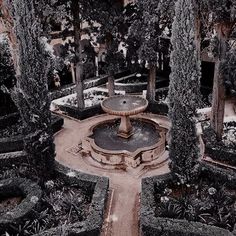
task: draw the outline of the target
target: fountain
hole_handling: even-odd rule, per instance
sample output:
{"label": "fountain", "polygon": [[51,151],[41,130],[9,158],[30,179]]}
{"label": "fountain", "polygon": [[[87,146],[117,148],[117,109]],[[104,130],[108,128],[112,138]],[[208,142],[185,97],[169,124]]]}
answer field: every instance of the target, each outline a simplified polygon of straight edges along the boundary
{"label": "fountain", "polygon": [[130,166],[134,168],[144,163],[149,163],[158,159],[165,151],[167,127],[160,126],[155,120],[149,119],[147,115],[141,114],[148,106],[148,101],[142,97],[127,95],[121,95],[108,98],[101,103],[101,106],[104,111],[110,115],[115,115],[115,117],[111,116],[105,116],[105,119],[97,123],[90,127],[88,135],[82,141],[82,148],[85,155],[100,163],[115,167],[116,168],[125,168]]}
{"label": "fountain", "polygon": [[120,137],[128,139],[129,137],[133,135],[133,129],[130,121],[130,117],[131,115],[135,115],[142,112],[146,109],[148,105],[148,101],[146,99],[136,96],[130,96],[125,95],[121,96],[118,96],[110,97],[103,101],[101,104],[102,109],[109,114],[121,116],[121,122],[117,133]]}

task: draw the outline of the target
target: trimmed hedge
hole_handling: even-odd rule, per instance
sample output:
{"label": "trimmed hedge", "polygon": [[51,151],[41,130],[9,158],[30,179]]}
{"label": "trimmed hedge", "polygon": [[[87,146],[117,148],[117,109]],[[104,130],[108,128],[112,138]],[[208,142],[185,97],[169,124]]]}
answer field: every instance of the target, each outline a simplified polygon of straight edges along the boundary
{"label": "trimmed hedge", "polygon": [[156,114],[163,115],[167,116],[168,114],[168,105],[164,103],[159,103],[156,101],[154,102],[149,102],[149,104],[147,110],[149,112]]}
{"label": "trimmed hedge", "polygon": [[39,207],[41,198],[42,196],[42,191],[40,187],[35,183],[27,179],[21,178],[11,178],[13,179],[8,179],[0,181],[0,198],[3,198],[16,196],[17,197],[22,195],[23,199],[20,203],[20,204],[15,207],[11,210],[0,216],[0,230],[3,232],[11,224],[15,223],[19,223],[23,218],[28,217],[32,214],[33,214],[33,211]]}
{"label": "trimmed hedge", "polygon": [[12,125],[18,121],[19,119],[19,114],[20,113],[17,112],[13,113],[3,116],[0,117],[0,129],[4,129],[4,128]]}
{"label": "trimmed hedge", "polygon": [[17,166],[23,163],[26,163],[27,161],[27,153],[26,153],[23,151],[18,151],[16,152],[12,152],[4,153],[0,154],[0,164],[1,168],[6,167],[12,167],[12,165],[16,165]]}
{"label": "trimmed hedge", "polygon": [[223,161],[227,162],[231,165],[235,166],[236,164],[236,150],[233,149],[228,147],[221,141],[222,142],[217,141],[215,132],[214,131],[211,127],[209,127],[207,123],[203,122],[202,124],[202,128],[203,132],[202,136],[205,146],[205,153],[214,160],[219,161]]}
{"label": "trimmed hedge", "polygon": [[99,114],[103,114],[105,112],[102,109],[100,104],[98,104],[93,106],[84,108],[84,109],[79,111],[76,107],[68,105],[60,105],[58,106],[60,110],[64,112],[69,116],[74,118],[79,119],[81,120],[86,119]]}
{"label": "trimmed hedge", "polygon": [[69,225],[64,226],[60,226],[44,231],[36,236],[57,236],[61,235],[74,236],[78,235],[89,236],[95,236],[99,235],[102,227],[105,208],[106,203],[108,195],[109,183],[109,179],[105,177],[101,177],[87,174],[75,171],[63,166],[56,162],[56,169],[58,178],[63,179],[64,182],[70,185],[73,184],[77,184],[83,189],[84,189],[92,194],[92,200],[89,211],[89,214],[87,218],[84,222],[80,222]]}
{"label": "trimmed hedge", "polygon": [[18,136],[4,138],[0,138],[0,153],[14,152],[23,150],[24,145],[23,141],[24,135],[16,135]]}
{"label": "trimmed hedge", "polygon": [[[160,236],[233,236],[236,232],[231,232],[227,230],[217,227],[204,224],[197,222],[190,222],[186,220],[182,220],[172,219],[168,218],[156,217],[155,212],[156,203],[154,197],[155,189],[164,184],[171,183],[173,178],[171,174],[166,174],[161,176],[149,177],[142,179],[141,206],[140,226],[142,235],[145,236],[153,236],[151,235]],[[226,171],[222,169],[204,163],[200,163],[201,167],[201,174],[208,177],[212,181],[224,182],[228,187],[232,187],[236,188],[236,173],[232,171]]]}
{"label": "trimmed hedge", "polygon": [[[21,151],[22,151],[24,147],[23,138],[24,140],[24,135],[22,134],[12,137],[0,138],[0,153],[14,152]],[[9,126],[13,124],[19,120],[19,113],[15,113],[7,116],[2,117],[1,121],[3,122],[4,126],[5,127]],[[54,115],[52,117],[52,127],[53,133],[55,133],[59,131],[62,127],[64,123],[64,119],[58,116]]]}

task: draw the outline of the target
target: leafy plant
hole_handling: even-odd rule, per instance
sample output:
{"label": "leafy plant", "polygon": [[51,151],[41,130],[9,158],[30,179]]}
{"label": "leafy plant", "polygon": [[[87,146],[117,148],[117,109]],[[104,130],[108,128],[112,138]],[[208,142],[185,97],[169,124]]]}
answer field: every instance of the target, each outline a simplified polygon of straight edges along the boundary
{"label": "leafy plant", "polygon": [[199,221],[199,222],[224,228],[227,229],[232,230],[236,221],[236,208],[235,210],[236,197],[235,192],[229,190],[224,186],[220,185],[219,183],[209,184],[202,180],[196,185],[191,185],[187,186],[185,185],[181,185],[173,186],[179,194],[177,196],[175,192],[169,191],[166,198],[166,190],[162,188],[162,195],[158,191],[155,198],[158,203],[156,210],[156,215],[163,217],[179,219],[185,219],[189,221]]}

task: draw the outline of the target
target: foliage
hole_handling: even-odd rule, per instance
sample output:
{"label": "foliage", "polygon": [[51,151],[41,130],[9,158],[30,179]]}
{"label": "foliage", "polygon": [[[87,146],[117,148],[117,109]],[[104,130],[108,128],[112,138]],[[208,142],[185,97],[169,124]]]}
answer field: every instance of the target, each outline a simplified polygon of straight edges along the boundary
{"label": "foliage", "polygon": [[181,184],[173,186],[166,191],[167,187],[163,192],[157,192],[156,196],[156,200],[158,204],[156,211],[157,216],[178,219],[184,219],[190,221],[197,221],[203,223],[220,227],[232,230],[236,222],[235,218],[236,212],[234,205],[236,201],[235,192],[228,189],[226,187],[216,183],[210,184],[202,180],[198,184],[188,185],[183,185]]}
{"label": "foliage", "polygon": [[18,56],[17,79],[17,85],[13,93],[13,98],[20,112],[23,124],[26,134],[24,141],[25,149],[36,166],[39,173],[43,172],[42,178],[53,173],[52,169],[54,161],[54,151],[53,138],[51,128],[51,123],[50,100],[48,96],[47,76],[50,66],[50,51],[46,51],[45,39],[42,38],[42,25],[39,13],[41,13],[41,9],[38,8],[37,1],[23,0],[13,0],[12,5],[11,12],[13,16],[15,29],[15,33],[17,37]]}
{"label": "foliage", "polygon": [[105,43],[107,51],[105,59],[106,64],[104,69],[107,74],[113,75],[121,69],[124,64],[124,56],[123,52],[119,51],[118,48],[121,43],[124,42],[124,37],[127,32],[127,25],[125,24],[124,13],[124,8],[122,4],[118,1],[114,3],[115,2],[111,0],[107,0],[99,4],[94,4],[94,11],[97,13],[93,15],[93,19],[100,24],[98,31],[98,35],[97,39],[102,43]]}
{"label": "foliage", "polygon": [[137,11],[136,9],[134,20],[130,28],[129,32],[130,36],[138,40],[140,46],[138,50],[140,58],[144,61],[148,61],[150,63],[157,63],[157,53],[160,49],[160,40],[159,38],[162,34],[166,26],[170,23],[168,20],[172,18],[167,16],[167,13],[171,13],[173,9],[173,5],[174,1],[164,1],[160,0],[158,1],[148,0],[142,1],[144,0],[140,0],[136,2],[137,6]]}
{"label": "foliage", "polygon": [[6,83],[12,85],[13,85],[15,78],[15,74],[13,62],[11,56],[9,45],[6,37],[4,36],[0,36],[0,89],[3,84],[5,85]]}
{"label": "foliage", "polygon": [[224,123],[224,130],[222,138],[222,142],[228,147],[234,149],[232,150],[236,150],[236,122],[227,122],[229,123]]}
{"label": "foliage", "polygon": [[196,177],[198,166],[197,162],[199,155],[198,139],[196,129],[196,123],[195,119],[196,111],[200,97],[200,62],[197,57],[197,52],[194,39],[195,39],[194,34],[195,25],[194,12],[192,1],[179,0],[176,4],[176,8],[175,17],[172,29],[172,42],[173,50],[171,56],[171,62],[172,72],[170,77],[169,98],[169,114],[172,124],[170,131],[170,151],[169,156],[171,160],[170,168],[177,177],[181,179],[182,182],[190,182]]}
{"label": "foliage", "polygon": [[214,22],[226,22],[235,21],[236,19],[236,4],[235,0],[201,0],[202,9],[204,9],[210,13],[213,13],[212,17]]}
{"label": "foliage", "polygon": [[76,222],[85,220],[88,213],[89,207],[91,200],[91,195],[84,193],[84,191],[77,186],[70,185],[66,186],[65,183],[57,179],[46,182],[44,192],[42,203],[42,209],[35,209],[31,217],[27,217],[19,224],[12,224],[9,226],[7,231],[9,235],[28,236],[40,233],[44,231],[53,227],[61,226],[65,226]]}
{"label": "foliage", "polygon": [[232,94],[232,95],[236,96],[236,50],[235,48],[231,48],[226,55],[226,58],[222,61],[220,71],[221,69],[222,73],[224,76],[226,86],[229,88]]}

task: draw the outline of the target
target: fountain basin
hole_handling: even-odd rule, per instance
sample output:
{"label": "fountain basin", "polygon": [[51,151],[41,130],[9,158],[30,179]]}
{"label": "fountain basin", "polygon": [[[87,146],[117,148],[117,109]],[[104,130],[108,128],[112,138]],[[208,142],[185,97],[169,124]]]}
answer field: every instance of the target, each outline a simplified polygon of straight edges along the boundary
{"label": "fountain basin", "polygon": [[103,121],[91,127],[89,135],[82,141],[82,146],[83,150],[90,154],[91,157],[98,162],[108,165],[114,165],[127,167],[130,166],[134,168],[138,166],[142,163],[149,162],[154,160],[158,158],[163,154],[165,150],[166,138],[167,129],[161,127],[155,122],[151,120],[142,118],[132,118],[131,123],[133,127],[133,136],[128,139],[126,139],[117,136],[117,131],[119,124],[119,120],[115,119]]}

